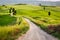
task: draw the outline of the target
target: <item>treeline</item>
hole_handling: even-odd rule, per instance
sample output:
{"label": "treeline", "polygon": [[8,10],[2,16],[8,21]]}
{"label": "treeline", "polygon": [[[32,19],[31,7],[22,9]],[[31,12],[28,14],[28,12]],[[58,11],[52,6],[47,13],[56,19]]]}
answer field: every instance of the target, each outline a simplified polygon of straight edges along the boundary
{"label": "treeline", "polygon": [[20,3],[21,4],[14,4],[17,5],[26,5],[28,4],[24,4]]}
{"label": "treeline", "polygon": [[50,6],[39,4],[39,6],[46,7],[57,7],[55,6]]}

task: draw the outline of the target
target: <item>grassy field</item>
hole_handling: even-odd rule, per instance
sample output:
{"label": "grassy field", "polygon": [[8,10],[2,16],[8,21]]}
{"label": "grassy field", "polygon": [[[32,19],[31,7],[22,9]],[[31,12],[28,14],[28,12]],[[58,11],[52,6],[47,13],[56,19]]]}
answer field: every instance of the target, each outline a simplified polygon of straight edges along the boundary
{"label": "grassy field", "polygon": [[0,40],[13,40],[17,38],[21,35],[25,33],[26,33],[26,32],[29,28],[29,26],[25,20],[23,19],[20,25],[17,24],[12,26],[2,26],[4,27],[0,26]]}
{"label": "grassy field", "polygon": [[16,19],[18,18],[12,17],[9,15],[0,15],[0,26],[2,26],[11,25],[16,24]]}
{"label": "grassy field", "polygon": [[[39,26],[45,31],[50,34],[51,34],[56,37],[60,38],[60,7],[56,6],[45,6],[45,11],[44,8],[43,10],[44,6],[38,6],[26,5],[16,5],[12,6],[8,6],[10,7],[14,7],[16,9],[17,13],[17,15],[25,16],[26,17],[30,19],[32,19],[30,20]],[[49,17],[48,13],[50,10],[51,14]]]}
{"label": "grassy field", "polygon": [[[45,10],[43,9],[44,8],[44,6],[33,6],[33,5],[7,5],[7,8],[5,7],[0,6],[0,8],[1,10],[0,10],[0,15],[6,15],[10,13],[8,12],[9,10],[8,10],[10,7],[15,8],[16,10],[17,11],[16,16],[21,16],[22,19],[22,16],[29,18],[33,22],[42,28],[43,30],[46,31],[47,33],[52,34],[53,36],[60,38],[60,7],[57,6],[45,6]],[[11,17],[9,16],[9,17],[5,17],[3,16],[3,18],[1,17],[2,19],[0,19],[0,20],[2,20],[1,22],[0,25],[3,25],[3,24],[1,24],[1,23],[3,23],[3,20],[2,20],[4,18],[4,20],[5,22],[4,23],[5,26],[6,24],[10,24],[12,21],[17,21],[15,20],[16,18],[15,17]],[[22,24],[20,24],[20,27],[16,27],[19,28],[24,31],[25,29],[23,29],[25,24],[26,25],[26,24],[28,25],[27,23],[22,22]],[[49,11],[51,12],[51,15],[50,16],[48,16],[48,13]],[[13,22],[14,25],[16,22]],[[5,21],[5,20],[9,20],[9,21]],[[10,18],[11,20],[8,19],[8,18]],[[23,28],[20,28],[21,27],[23,26]],[[7,19],[5,19],[5,18],[7,18]],[[13,28],[14,29],[14,27]],[[8,35],[6,34],[6,35]],[[2,11],[3,10],[3,11]],[[23,20],[24,21],[24,20]],[[7,23],[8,22],[8,23]],[[16,26],[16,25],[15,25]],[[7,27],[8,28],[8,27]],[[5,28],[4,28],[5,29]],[[10,29],[10,28],[9,29]],[[28,28],[27,28],[28,29]]]}
{"label": "grassy field", "polygon": [[5,6],[0,6],[0,40],[15,40],[16,39],[23,34],[26,33],[29,28],[29,24],[20,16],[15,16],[17,15],[13,16],[10,16],[9,13],[9,7],[6,8]]}

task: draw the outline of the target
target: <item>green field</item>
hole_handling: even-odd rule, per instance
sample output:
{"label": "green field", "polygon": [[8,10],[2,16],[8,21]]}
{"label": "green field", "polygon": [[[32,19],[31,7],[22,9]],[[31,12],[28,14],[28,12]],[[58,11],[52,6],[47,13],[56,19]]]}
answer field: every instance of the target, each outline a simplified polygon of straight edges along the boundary
{"label": "green field", "polygon": [[[45,10],[43,8],[44,8],[44,6],[20,5],[17,6],[17,5],[12,6],[13,7],[16,8],[17,11],[17,15],[20,15],[29,18],[30,20],[42,28],[43,30],[46,31],[47,33],[52,34],[53,36],[60,38],[60,26],[59,25],[60,25],[60,7],[57,6],[45,6]],[[51,12],[51,15],[50,16],[48,16],[48,12],[50,11]],[[11,6],[10,6],[11,7]]]}
{"label": "green field", "polygon": [[[43,9],[44,8],[44,6],[33,6],[33,5],[7,5],[7,8],[4,7],[0,7],[1,10],[0,10],[0,16],[2,19],[0,19],[0,20],[3,20],[0,22],[0,25],[5,25],[8,24],[9,26],[12,26],[10,25],[12,23],[12,24],[16,24],[16,20],[18,20],[16,19],[18,16],[20,16],[20,20],[23,17],[29,18],[33,22],[42,28],[42,29],[45,30],[47,33],[54,35],[56,37],[60,38],[60,34],[59,33],[60,33],[60,29],[59,28],[60,28],[60,7],[57,6],[45,6],[45,10]],[[15,8],[17,12],[15,16],[17,16],[17,17],[11,17],[9,16],[9,17],[6,16],[4,17],[4,15],[8,15],[10,13],[8,12],[9,10],[8,10],[10,7]],[[50,16],[48,16],[48,12],[50,11],[51,12],[51,15]],[[20,24],[21,26],[17,28],[19,28],[26,23]],[[50,27],[53,29],[50,29]],[[6,20],[8,20],[7,22]],[[57,29],[59,29],[58,31]],[[10,20],[10,19],[12,19]],[[12,22],[12,21],[14,21]],[[14,29],[14,27],[13,28]],[[56,28],[54,29],[54,28]],[[2,11],[3,10],[3,11]],[[3,16],[3,17],[2,17]],[[4,20],[3,19],[4,19]],[[23,21],[24,21],[24,20]],[[21,21],[22,22],[22,21]],[[27,25],[28,25],[28,24]],[[7,27],[8,28],[8,27]],[[5,28],[4,28],[5,29]],[[9,28],[10,29],[10,28]],[[21,28],[22,29],[22,28]],[[25,29],[24,30],[25,30]],[[5,35],[5,34],[4,34]],[[7,35],[7,34],[6,35]]]}
{"label": "green field", "polygon": [[2,26],[11,25],[16,24],[16,19],[18,18],[12,17],[9,15],[1,15],[0,18],[0,26]]}
{"label": "green field", "polygon": [[0,40],[15,40],[16,39],[23,34],[26,33],[26,32],[29,28],[29,24],[22,18],[24,17],[18,16],[10,16],[9,13],[9,7],[5,8],[5,6],[0,6]]}
{"label": "green field", "polygon": [[[39,20],[43,22],[42,20],[43,20],[47,21],[43,23],[52,24],[59,24],[60,22],[60,11],[59,10],[60,8],[58,7],[46,6],[45,9],[46,7],[45,11],[43,8],[45,7],[41,6],[37,6],[25,5],[20,5],[16,6],[12,6],[12,7],[16,8],[17,12],[17,15],[20,15],[29,16],[37,20]],[[51,12],[51,16],[48,16],[48,12],[50,11]]]}

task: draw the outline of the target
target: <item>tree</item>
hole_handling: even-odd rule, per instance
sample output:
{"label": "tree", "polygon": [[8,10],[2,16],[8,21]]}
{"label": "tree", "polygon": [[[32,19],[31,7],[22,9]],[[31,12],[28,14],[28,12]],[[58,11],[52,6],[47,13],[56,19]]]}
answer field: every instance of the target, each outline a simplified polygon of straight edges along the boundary
{"label": "tree", "polygon": [[41,4],[38,5],[41,6]]}
{"label": "tree", "polygon": [[10,14],[12,12],[12,8],[10,8],[9,11]]}
{"label": "tree", "polygon": [[14,10],[13,15],[16,15],[16,10]]}
{"label": "tree", "polygon": [[45,11],[45,6],[43,8]]}
{"label": "tree", "polygon": [[15,8],[12,8],[12,12],[16,11],[15,10]]}
{"label": "tree", "polygon": [[50,10],[48,13],[49,17],[51,14]]}

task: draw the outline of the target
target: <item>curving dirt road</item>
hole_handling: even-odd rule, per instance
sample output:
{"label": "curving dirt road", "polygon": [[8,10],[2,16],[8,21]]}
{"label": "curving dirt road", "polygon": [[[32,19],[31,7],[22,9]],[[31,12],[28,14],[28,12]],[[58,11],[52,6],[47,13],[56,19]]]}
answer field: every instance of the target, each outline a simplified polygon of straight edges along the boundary
{"label": "curving dirt road", "polygon": [[17,40],[58,40],[58,39],[48,34],[42,30],[36,25],[28,19],[25,18],[26,21],[30,24],[30,28],[28,32],[24,35],[18,38]]}

